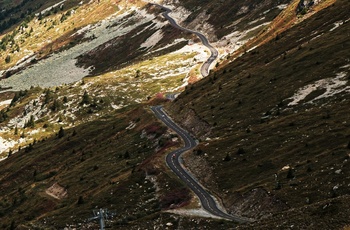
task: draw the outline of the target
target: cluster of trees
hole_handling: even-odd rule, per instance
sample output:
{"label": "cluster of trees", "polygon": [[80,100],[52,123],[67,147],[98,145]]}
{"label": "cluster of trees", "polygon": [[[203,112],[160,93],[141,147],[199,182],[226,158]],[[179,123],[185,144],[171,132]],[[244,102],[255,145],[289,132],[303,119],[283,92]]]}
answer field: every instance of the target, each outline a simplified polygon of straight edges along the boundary
{"label": "cluster of trees", "polygon": [[13,107],[19,99],[27,95],[28,91],[26,90],[19,90],[21,91],[16,92],[10,104],[10,107]]}
{"label": "cluster of trees", "polygon": [[[9,9],[0,11],[0,34],[11,27],[16,24],[21,23],[18,30],[13,30],[13,32],[9,34],[6,34],[0,42],[0,51],[6,51],[10,47],[12,53],[20,51],[20,46],[16,43],[14,38],[19,32],[23,33],[24,31],[26,34],[28,38],[33,31],[32,27],[29,32],[25,32],[23,28],[28,28],[28,24],[35,16],[34,11],[39,9],[43,4],[37,5],[34,10],[32,7],[26,8],[26,12],[24,14],[23,12],[18,16],[24,6],[32,0],[24,0],[21,4]],[[63,5],[52,8],[44,14],[40,12],[37,19],[41,20],[45,17],[50,15],[55,14],[63,10]],[[71,11],[67,11],[66,13],[61,15],[60,21],[61,23],[67,19],[71,15]],[[11,56],[7,55],[5,58],[5,63],[11,63]],[[53,27],[52,25],[49,29]]]}
{"label": "cluster of trees", "polygon": [[11,33],[13,34],[6,34],[0,41],[0,50],[6,51],[7,50],[7,46],[10,44],[15,44],[15,40],[14,39],[17,34],[17,30],[15,30]]}
{"label": "cluster of trees", "polygon": [[[26,95],[27,95],[28,91],[26,90],[22,90],[17,92],[16,92],[10,104],[10,108],[11,107],[15,106],[16,102],[20,100],[20,99]],[[0,111],[0,123],[4,122],[8,117],[8,113],[10,109],[8,108]],[[32,116],[31,121],[29,121],[27,127],[31,127],[34,126],[34,119]]]}
{"label": "cluster of trees", "polygon": [[[9,44],[12,49],[11,51],[12,53],[16,51],[19,52],[20,50],[20,46],[16,43],[14,39],[18,32],[19,31],[15,30],[11,33],[13,34],[8,34],[3,37],[1,41],[0,39],[0,51],[7,51]],[[11,61],[11,56],[9,55],[8,54],[5,58],[5,62],[8,63],[12,62]]]}
{"label": "cluster of trees", "polygon": [[[10,46],[11,50],[10,50],[13,54],[16,50],[18,52],[20,51],[20,47],[18,43],[16,43],[15,38],[15,37],[18,33],[18,32],[22,31],[23,34],[23,28],[28,28],[28,27],[27,23],[23,22],[21,26],[18,30],[14,30],[10,35],[10,33],[5,35],[0,41],[0,51],[6,51]],[[6,64],[7,63],[11,62],[11,56],[9,55],[7,55],[5,59]],[[27,34],[28,38],[33,31],[33,28],[31,28]]]}
{"label": "cluster of trees", "polygon": [[0,123],[4,122],[8,117],[7,112],[6,113],[5,109],[4,109],[0,111]]}
{"label": "cluster of trees", "polygon": [[297,12],[298,14],[302,14],[303,15],[307,13],[309,8],[313,6],[315,4],[314,0],[304,1],[306,0],[300,0],[300,1],[297,8]]}
{"label": "cluster of trees", "polygon": [[[30,3],[34,1],[35,0],[24,0],[19,4],[11,8],[0,11],[0,33],[1,33],[15,25],[20,23],[21,22],[25,25],[32,20],[35,16],[35,12],[40,9],[43,5],[42,3],[35,5],[34,3]],[[45,12],[45,14],[39,13],[38,17],[39,21],[45,17],[58,13],[58,12],[63,10],[63,5],[55,7],[54,7],[49,10],[50,11]],[[67,17],[71,15],[71,14],[70,10],[65,14],[63,14],[60,20],[62,22],[67,19]],[[25,7],[26,5],[30,7]]]}
{"label": "cluster of trees", "polygon": [[24,128],[30,127],[28,128],[34,128],[35,124],[34,116],[32,115],[31,115],[29,120],[24,124]]}
{"label": "cluster of trees", "polygon": [[[27,90],[23,91],[16,92],[14,97],[11,102],[10,106],[14,106],[19,99],[27,94]],[[8,117],[8,114],[9,108],[5,109],[4,109],[0,111],[0,123],[4,122]]]}
{"label": "cluster of trees", "polygon": [[[43,5],[41,4],[38,5],[34,8],[31,7],[36,4],[30,3],[34,1],[35,0],[23,0],[21,3],[11,8],[3,10],[0,13],[0,33],[4,32],[7,29],[18,23],[24,19],[28,20],[26,19],[29,17],[33,18],[33,12],[38,9]],[[26,7],[26,12],[23,12],[24,6],[27,4],[32,6],[27,8]]]}

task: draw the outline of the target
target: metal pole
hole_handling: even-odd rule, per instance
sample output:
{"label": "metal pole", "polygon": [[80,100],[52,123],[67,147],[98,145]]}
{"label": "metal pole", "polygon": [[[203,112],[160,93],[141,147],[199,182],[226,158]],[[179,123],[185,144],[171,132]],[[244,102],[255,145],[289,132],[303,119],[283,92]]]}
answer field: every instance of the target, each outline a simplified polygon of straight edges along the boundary
{"label": "metal pole", "polygon": [[105,225],[104,222],[104,217],[103,213],[104,211],[101,207],[100,211],[99,215],[100,213],[99,217],[100,221],[100,229],[103,230],[104,230]]}

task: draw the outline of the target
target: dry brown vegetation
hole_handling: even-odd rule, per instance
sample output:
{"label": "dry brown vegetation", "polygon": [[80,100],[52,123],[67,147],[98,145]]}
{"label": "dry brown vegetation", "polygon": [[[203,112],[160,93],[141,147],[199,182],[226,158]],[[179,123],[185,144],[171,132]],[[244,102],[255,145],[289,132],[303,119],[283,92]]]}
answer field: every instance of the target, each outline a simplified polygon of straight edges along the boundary
{"label": "dry brown vegetation", "polygon": [[[210,139],[202,139],[200,158],[205,159],[214,173],[212,180],[216,181],[216,186],[203,182],[222,197],[227,208],[233,212],[243,211],[235,209],[238,204],[233,193],[238,192],[244,196],[257,188],[262,188],[289,207],[284,211],[262,221],[261,229],[277,227],[286,228],[292,225],[298,228],[340,228],[348,223],[347,213],[338,216],[338,210],[348,210],[349,199],[347,195],[349,191],[348,151],[347,144],[350,138],[349,127],[349,93],[345,92],[311,102],[317,96],[322,95],[325,91],[318,91],[293,106],[289,105],[292,96],[300,89],[321,79],[335,78],[337,73],[346,71],[348,80],[349,72],[341,67],[348,65],[347,54],[350,46],[347,36],[350,27],[348,23],[338,29],[330,31],[336,22],[345,19],[349,5],[346,1],[338,1],[333,5],[328,7],[281,34],[279,38],[257,48],[224,67],[220,71],[212,73],[209,77],[189,87],[168,109],[189,131],[198,126],[196,122],[189,124],[183,122],[188,111],[211,125]],[[324,213],[315,211],[328,204],[335,209]],[[306,214],[301,211],[309,207],[316,210],[311,214]],[[263,202],[251,200],[251,204],[264,206]],[[252,226],[258,229],[260,221]],[[257,216],[261,213],[257,212],[248,215]],[[285,215],[289,216],[288,221],[284,223]],[[289,170],[281,169],[288,165]]]}
{"label": "dry brown vegetation", "polygon": [[[286,229],[290,228],[307,229],[347,229],[349,225],[349,174],[349,146],[350,142],[349,95],[347,91],[313,101],[316,97],[325,94],[326,88],[316,90],[295,105],[289,105],[292,96],[301,89],[322,79],[334,79],[339,72],[347,71],[345,88],[349,86],[349,71],[345,66],[349,65],[349,20],[333,31],[335,23],[347,19],[350,6],[347,0],[339,0],[287,30],[277,30],[282,25],[290,25],[296,20],[295,7],[296,1],[281,15],[276,18],[272,32],[256,42],[263,45],[212,72],[209,77],[188,86],[174,103],[167,102],[161,93],[150,100],[148,104],[137,104],[133,102],[121,109],[111,111],[110,103],[121,101],[123,95],[100,96],[107,84],[119,84],[114,75],[124,75],[123,70],[105,74],[108,80],[93,84],[94,78],[86,78],[77,89],[57,88],[48,103],[52,109],[55,99],[63,100],[63,94],[75,95],[74,100],[82,101],[82,88],[91,84],[95,95],[89,98],[92,102],[78,112],[74,128],[65,127],[59,136],[60,121],[49,125],[47,137],[34,140],[27,146],[0,163],[0,229],[61,229],[68,225],[84,228],[97,228],[97,224],[85,222],[92,214],[91,209],[108,208],[118,215],[107,224],[113,229],[150,229],[154,227],[173,229]],[[181,144],[174,133],[156,120],[147,106],[163,103],[172,117],[193,133],[201,142],[199,146],[184,157],[186,165],[212,193],[216,195],[229,212],[256,218],[256,222],[248,225],[234,226],[230,221],[173,215],[162,211],[187,206],[193,201],[193,195],[175,175],[170,172],[164,162],[164,155]],[[143,61],[139,56],[145,51],[126,50],[132,45],[137,46],[152,32],[148,31],[125,44],[123,39],[113,41],[122,42],[123,46],[100,50],[81,57],[81,64],[89,66],[91,59],[103,59],[94,74],[121,68],[113,63],[117,61],[121,64],[132,57],[140,66],[152,62],[152,58]],[[209,21],[218,27],[217,38],[229,32],[231,23],[241,17],[235,17],[242,5],[233,6],[232,1],[201,1],[202,9],[196,8],[198,1],[188,0],[181,3],[194,12],[186,22],[190,23],[204,8],[208,13],[216,13]],[[67,22],[76,24],[63,36],[53,36],[53,42],[41,49],[42,56],[72,46],[81,38],[69,36],[78,28],[93,21],[71,18]],[[94,2],[91,7],[82,8],[77,13],[87,13],[90,19],[100,20],[115,10],[114,1],[102,1],[101,6]],[[10,117],[23,114],[25,106],[37,96],[47,91],[37,88],[32,89],[7,112]],[[247,22],[259,18],[261,11],[272,8],[272,0],[258,7],[251,1],[245,1],[253,10],[245,14],[238,28],[244,28]],[[159,47],[180,36],[190,36],[168,27],[164,27],[165,36],[159,43]],[[162,89],[157,82],[138,87],[147,87],[152,95]],[[140,80],[148,80],[148,71],[142,70]],[[48,117],[35,123],[41,126],[48,125]],[[1,100],[13,97],[13,93],[0,94]],[[276,17],[278,12],[273,10],[266,20]],[[165,56],[153,60],[160,63],[167,61]],[[327,6],[334,1],[325,1],[318,7]],[[129,89],[129,94],[147,95]],[[115,52],[121,53],[124,59],[119,60]],[[65,194],[56,199],[50,195],[54,194]],[[136,69],[130,68],[128,73],[134,73]],[[62,110],[72,109],[65,105]],[[158,12],[151,7],[149,12]],[[68,119],[63,122],[73,122]]]}

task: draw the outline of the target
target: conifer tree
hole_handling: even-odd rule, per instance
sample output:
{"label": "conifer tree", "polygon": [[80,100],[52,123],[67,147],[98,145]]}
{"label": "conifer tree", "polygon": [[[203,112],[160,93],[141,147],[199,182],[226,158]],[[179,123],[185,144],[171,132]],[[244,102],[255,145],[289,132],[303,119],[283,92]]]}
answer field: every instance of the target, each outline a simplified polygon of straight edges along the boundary
{"label": "conifer tree", "polygon": [[65,133],[65,132],[62,126],[61,126],[59,131],[58,134],[58,138],[60,138],[64,137]]}

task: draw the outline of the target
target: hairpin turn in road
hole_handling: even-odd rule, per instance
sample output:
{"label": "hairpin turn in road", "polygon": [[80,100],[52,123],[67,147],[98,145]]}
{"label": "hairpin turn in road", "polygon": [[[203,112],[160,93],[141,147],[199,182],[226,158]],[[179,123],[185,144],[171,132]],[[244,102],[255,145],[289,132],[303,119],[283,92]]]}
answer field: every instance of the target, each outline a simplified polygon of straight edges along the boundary
{"label": "hairpin turn in road", "polygon": [[[166,162],[169,167],[181,180],[185,182],[190,189],[197,195],[200,201],[203,208],[210,213],[215,216],[226,219],[234,221],[240,223],[251,222],[251,219],[229,214],[220,209],[214,199],[204,187],[199,184],[197,180],[188,173],[183,167],[180,163],[180,156],[185,152],[193,148],[197,145],[197,141],[186,131],[180,127],[163,111],[162,106],[154,106],[150,108],[158,118],[170,128],[176,132],[180,136],[184,142],[184,147],[178,149],[170,153],[166,157]],[[158,4],[152,4],[162,8],[162,9],[166,11],[162,14],[170,23],[174,27],[197,35],[200,39],[203,45],[209,49],[211,53],[210,57],[205,61],[201,67],[201,74],[204,78],[209,75],[209,69],[211,64],[215,61],[218,56],[218,51],[212,46],[210,44],[207,38],[202,34],[196,31],[189,30],[178,25],[174,19],[169,16],[169,14],[172,11],[168,8]]]}
{"label": "hairpin turn in road", "polygon": [[197,36],[198,36],[204,46],[205,46],[209,49],[211,54],[210,54],[209,58],[205,61],[201,67],[200,72],[203,77],[205,77],[209,75],[210,67],[213,62],[217,59],[218,55],[218,51],[211,45],[210,44],[208,40],[202,33],[185,28],[178,25],[176,21],[171,17],[169,15],[172,11],[172,10],[164,6],[157,4],[153,3],[151,4],[157,6],[165,10],[162,15],[167,19],[172,26],[178,29],[195,34]]}
{"label": "hairpin turn in road", "polygon": [[241,217],[236,215],[232,215],[228,214],[219,208],[214,199],[209,193],[209,192],[202,187],[183,167],[180,163],[180,158],[181,154],[193,148],[197,145],[197,141],[186,131],[177,125],[164,111],[161,106],[154,106],[150,108],[158,118],[165,124],[174,131],[183,139],[184,143],[184,147],[178,149],[174,151],[169,153],[166,157],[166,162],[169,167],[181,180],[185,182],[188,187],[197,195],[200,200],[202,207],[207,211],[213,215],[226,219],[232,220],[236,222],[241,223],[250,222],[251,220],[247,218]]}

